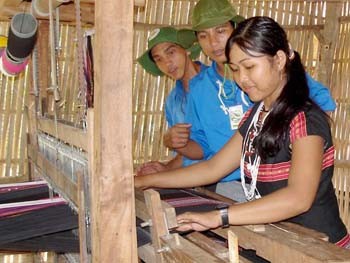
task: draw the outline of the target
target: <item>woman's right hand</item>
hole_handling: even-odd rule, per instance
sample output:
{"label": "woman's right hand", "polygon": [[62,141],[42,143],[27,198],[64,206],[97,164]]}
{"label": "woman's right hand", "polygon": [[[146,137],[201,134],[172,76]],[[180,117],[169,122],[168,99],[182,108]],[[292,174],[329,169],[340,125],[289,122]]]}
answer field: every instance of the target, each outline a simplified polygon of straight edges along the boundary
{"label": "woman's right hand", "polygon": [[187,212],[177,216],[177,220],[178,224],[177,230],[182,232],[183,231],[193,230],[198,231],[204,231],[210,229],[214,229],[220,226],[221,226],[221,219],[220,212],[216,210],[213,210],[213,211],[197,213],[195,212]]}

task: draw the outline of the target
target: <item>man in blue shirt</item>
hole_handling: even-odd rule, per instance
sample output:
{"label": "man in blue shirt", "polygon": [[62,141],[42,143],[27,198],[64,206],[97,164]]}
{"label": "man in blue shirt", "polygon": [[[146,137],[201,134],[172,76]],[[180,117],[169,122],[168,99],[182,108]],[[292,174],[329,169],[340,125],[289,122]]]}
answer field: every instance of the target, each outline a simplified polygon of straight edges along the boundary
{"label": "man in blue shirt", "polygon": [[[209,158],[221,149],[229,139],[236,132],[239,123],[243,115],[251,105],[249,98],[242,91],[232,79],[230,70],[226,64],[225,48],[227,40],[233,31],[236,24],[245,19],[237,15],[231,4],[226,0],[200,0],[194,8],[192,19],[192,28],[196,33],[198,41],[203,51],[212,61],[212,65],[207,69],[196,76],[190,81],[191,90],[188,96],[188,101],[186,113],[186,122],[192,124],[190,138],[188,144],[177,151],[190,159],[194,159]],[[244,201],[245,199],[241,184],[237,181],[240,177],[240,171],[237,170],[229,174],[218,183],[216,188],[216,192],[238,201]],[[335,108],[335,104],[327,88],[307,75],[307,78],[310,90],[310,96],[324,111],[333,111]],[[199,146],[202,151],[197,151]]]}
{"label": "man in blue shirt", "polygon": [[[179,31],[171,27],[165,27],[156,29],[152,31],[148,40],[148,48],[138,60],[141,66],[148,72],[156,76],[160,76],[164,74],[177,81],[174,88],[171,91],[166,100],[165,107],[166,118],[169,128],[165,136],[166,143],[172,148],[180,147],[188,142],[190,125],[184,123],[185,117],[185,112],[187,104],[187,95],[189,91],[189,80],[199,72],[207,67],[203,63],[191,61],[200,54],[200,47],[193,42],[196,42],[196,37],[193,31],[184,29]],[[154,161],[143,164],[137,170],[137,175],[142,175],[181,167],[183,163],[189,165],[195,161],[184,158],[178,153],[172,160],[166,163],[162,163],[158,161]],[[182,37],[179,41],[178,32],[181,32]]]}

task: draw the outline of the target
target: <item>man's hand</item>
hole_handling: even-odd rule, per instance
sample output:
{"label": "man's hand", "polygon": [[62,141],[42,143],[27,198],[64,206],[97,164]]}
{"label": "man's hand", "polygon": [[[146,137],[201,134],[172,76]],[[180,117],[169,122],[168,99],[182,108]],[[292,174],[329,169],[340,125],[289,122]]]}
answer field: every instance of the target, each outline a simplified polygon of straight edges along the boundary
{"label": "man's hand", "polygon": [[191,124],[185,123],[180,123],[176,124],[170,128],[168,130],[165,134],[163,139],[164,141],[164,145],[169,148],[174,149],[176,149],[181,148],[186,146],[189,140]]}
{"label": "man's hand", "polygon": [[137,176],[151,174],[168,170],[168,169],[167,165],[158,161],[152,161],[143,164],[137,168],[136,173]]}

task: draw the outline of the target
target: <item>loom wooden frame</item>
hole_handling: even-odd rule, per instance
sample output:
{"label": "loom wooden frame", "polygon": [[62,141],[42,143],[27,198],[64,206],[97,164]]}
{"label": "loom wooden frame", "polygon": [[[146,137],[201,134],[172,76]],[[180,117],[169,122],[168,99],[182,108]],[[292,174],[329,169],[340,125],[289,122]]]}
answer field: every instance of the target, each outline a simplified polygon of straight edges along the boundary
{"label": "loom wooden frame", "polygon": [[[350,253],[346,250],[340,248],[333,244],[326,241],[327,237],[323,234],[291,223],[283,223],[269,224],[262,226],[231,226],[227,229],[218,228],[212,231],[222,237],[228,239],[230,232],[234,233],[238,238],[238,244],[246,249],[254,249],[258,255],[272,262],[279,262],[283,254],[283,262],[289,263],[302,262],[349,262],[350,258]],[[169,232],[168,228],[173,228],[176,221],[173,212],[169,213],[171,206],[160,200],[160,194],[154,190],[150,189],[143,192],[136,190],[136,215],[140,218],[149,223],[151,227],[153,250],[147,246],[147,252],[150,252],[152,256],[142,258],[145,260],[156,257],[157,262],[174,262],[188,262],[186,261],[177,261],[177,257],[178,247],[183,248],[182,242],[186,242],[173,235]],[[227,261],[227,255],[225,255],[225,249],[216,247],[202,235],[196,232],[195,237],[190,235],[190,240],[195,241],[200,247],[221,260]],[[231,200],[209,191],[197,188],[198,191],[219,200],[222,200],[226,202],[233,203]],[[190,262],[202,262],[199,257],[195,257]],[[143,246],[139,250],[139,254],[145,255]],[[246,262],[248,261],[240,256],[239,262]],[[179,240],[173,243],[174,238]],[[160,251],[162,253],[157,253],[153,251]],[[144,212],[148,210],[148,215]],[[186,254],[186,251],[180,252]]]}
{"label": "loom wooden frame", "polygon": [[[152,222],[154,231],[152,235],[155,242],[153,248],[148,245],[138,249],[138,253],[141,258],[147,262],[168,262],[165,260],[191,260],[187,262],[197,262],[203,256],[210,259],[214,253],[216,259],[224,260],[227,256],[225,250],[214,245],[202,235],[198,233],[190,236],[189,239],[197,245],[189,244],[180,237],[172,236],[169,232],[168,228],[172,229],[177,225],[174,208],[164,202],[160,201],[159,194],[152,190],[145,191],[145,197],[142,191],[136,189],[135,196],[135,201],[136,215],[145,221]],[[240,246],[249,249],[256,249],[260,255],[273,262],[277,260],[276,255],[280,255],[275,251],[283,251],[283,255],[287,255],[291,262],[302,262],[301,259],[307,258],[308,262],[325,262],[328,260],[336,260],[333,262],[345,262],[350,259],[349,255],[347,255],[334,245],[327,242],[319,241],[326,238],[324,235],[305,228],[283,223],[276,226],[271,225],[261,226],[247,226],[249,227],[231,226],[230,229],[238,236]],[[89,258],[86,248],[86,238],[84,212],[84,197],[82,187],[82,177],[78,175],[79,180],[78,184],[71,181],[41,154],[35,151],[29,146],[31,159],[36,163],[55,184],[58,189],[65,192],[74,204],[79,207],[81,258]],[[94,131],[90,128],[87,133],[83,131],[72,130],[72,134],[91,142],[91,137]],[[205,190],[201,188],[197,188],[198,191],[217,199],[227,202],[232,203],[232,200],[223,197],[214,193]],[[46,126],[38,126],[38,131],[45,132],[51,131],[45,127],[54,125],[54,121],[48,119]],[[225,238],[229,237],[227,231],[220,229],[212,231]],[[88,114],[89,116],[89,127],[93,127],[94,115],[91,109]],[[173,249],[162,253],[156,253],[157,249],[161,249],[165,246]],[[199,252],[194,253],[195,256],[189,254],[185,247]],[[312,244],[314,248],[313,252],[308,251],[308,244]],[[203,248],[209,248],[214,248],[209,251],[203,251]],[[241,262],[246,262],[246,259],[240,258]],[[73,146],[75,141],[70,141]],[[81,144],[78,140],[76,144]],[[182,241],[185,245],[180,245]]]}
{"label": "loom wooden frame", "polygon": [[[132,62],[132,38],[133,34],[132,15],[133,1],[120,1],[107,0],[95,2],[96,16],[91,7],[85,6],[82,11],[90,19],[84,22],[96,23],[98,32],[96,40],[99,58],[106,59],[106,64],[97,63],[96,70],[97,78],[96,87],[99,91],[96,97],[98,101],[95,114],[96,121],[91,123],[96,126],[88,131],[92,134],[86,138],[83,148],[87,147],[90,158],[90,174],[97,183],[94,197],[95,217],[96,221],[102,220],[92,226],[95,233],[94,248],[97,252],[93,260],[97,262],[112,262],[119,259],[129,262],[136,262],[135,238],[125,240],[122,234],[131,229],[131,236],[135,236],[133,228],[134,213],[131,158],[132,152],[129,146],[132,132],[130,127],[132,111],[129,99],[131,95],[131,77],[130,70]],[[320,65],[321,71],[319,79],[326,84],[331,83],[330,73],[332,69],[330,62],[334,53],[334,34],[339,26],[340,21],[337,17],[340,1],[329,1],[330,6],[323,31],[317,36],[321,41],[321,54],[322,60]],[[347,219],[349,227],[349,186],[344,184],[340,175],[337,179],[338,199],[342,204],[341,209]],[[112,224],[101,232],[98,230],[103,228],[109,215],[113,215],[118,219],[125,220],[129,222],[125,229]],[[113,201],[104,199],[105,189],[111,199],[114,191],[118,192],[117,200],[124,203],[125,209],[118,210]],[[112,115],[112,111],[106,105],[119,103],[125,107],[123,114]],[[117,141],[113,140],[112,127],[120,124],[126,127],[125,131],[118,133],[119,138]],[[127,64],[124,69],[119,67],[116,71],[112,71],[115,65],[109,56],[115,59],[123,59]],[[16,0],[16,6],[2,9],[2,17],[7,17],[16,11],[15,7],[22,1]],[[347,173],[350,169],[350,161],[344,161],[336,170],[340,173]],[[115,249],[108,246],[102,247],[98,244],[104,242],[104,235],[109,242],[120,245],[120,249]],[[34,162],[38,165],[37,148],[29,148],[29,154]],[[74,21],[70,6],[66,6],[62,13],[68,13],[72,16],[61,21]],[[29,133],[33,135],[37,130],[33,117]],[[41,63],[43,76],[47,75],[47,64]],[[110,87],[119,86],[120,92],[109,93]],[[117,146],[116,149],[102,149],[104,145],[113,145],[115,142]],[[44,41],[47,33],[43,30],[40,40]],[[336,114],[343,114],[347,109],[341,108]],[[35,146],[35,137],[31,136],[30,143]],[[43,86],[48,87],[47,80],[43,77]],[[0,0],[0,6],[4,5],[8,0]],[[115,10],[115,14],[111,16],[104,16],[110,14],[111,10]],[[348,128],[338,132],[348,134]],[[109,233],[118,234],[120,238],[115,235],[110,239]],[[114,29],[110,31],[110,24],[117,25]],[[52,169],[52,174],[59,174],[56,170]],[[120,44],[119,40],[124,38],[125,42]],[[106,43],[107,37],[112,44]],[[44,99],[47,93],[42,92]],[[100,207],[98,203],[101,200],[103,201]],[[55,125],[51,120],[51,128]],[[61,140],[69,141],[69,137]],[[104,166],[109,161],[111,165]],[[4,182],[10,179],[0,179]],[[99,180],[105,180],[101,185]],[[62,188],[66,189],[63,182]],[[111,50],[116,51],[113,55]],[[116,176],[121,176],[115,180]],[[339,143],[341,153],[341,144]]]}

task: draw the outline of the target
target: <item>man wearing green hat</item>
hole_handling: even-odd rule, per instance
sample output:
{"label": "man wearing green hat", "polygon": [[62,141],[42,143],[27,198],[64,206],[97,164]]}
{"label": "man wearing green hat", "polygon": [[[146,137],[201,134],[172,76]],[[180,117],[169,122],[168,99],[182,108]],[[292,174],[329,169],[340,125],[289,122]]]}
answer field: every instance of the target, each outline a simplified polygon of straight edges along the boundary
{"label": "man wearing green hat", "polygon": [[[176,81],[175,87],[172,90],[166,100],[165,107],[166,117],[169,127],[165,137],[168,145],[173,149],[180,148],[188,143],[190,124],[184,123],[187,98],[186,98],[189,91],[189,80],[199,72],[207,67],[203,63],[191,61],[198,56],[200,52],[200,47],[196,43],[196,37],[193,31],[184,29],[179,31],[172,27],[165,27],[163,28],[158,28],[152,31],[148,40],[148,48],[143,55],[138,58],[138,61],[145,70],[153,75],[158,76],[166,75]],[[183,164],[188,165],[192,163],[192,160],[182,157],[182,155],[177,154],[174,159],[165,164],[157,161],[154,161],[143,164],[137,170],[137,175],[142,175],[179,167]],[[181,32],[182,37],[179,41],[178,32]]]}
{"label": "man wearing green hat", "polygon": [[[186,113],[186,122],[191,123],[190,142],[178,152],[191,159],[202,158],[209,158],[221,149],[236,131],[239,123],[243,115],[252,105],[249,99],[230,77],[231,73],[229,67],[225,66],[226,59],[225,50],[227,40],[233,31],[236,24],[243,20],[227,0],[200,0],[194,8],[192,16],[192,28],[196,33],[198,41],[204,53],[212,60],[212,64],[209,68],[195,76],[190,82],[191,89],[188,98]],[[217,185],[216,192],[238,201],[244,201],[245,199],[241,185],[237,180],[241,177],[239,169],[225,176]],[[307,78],[310,90],[310,96],[324,111],[333,111],[335,108],[335,104],[327,88],[307,75]],[[194,143],[198,144],[202,150],[201,152],[195,151],[191,152]]]}

